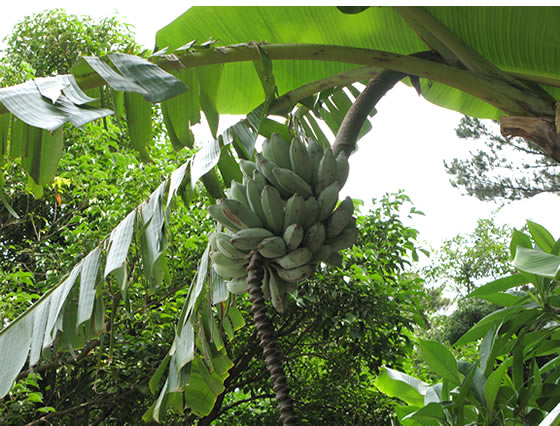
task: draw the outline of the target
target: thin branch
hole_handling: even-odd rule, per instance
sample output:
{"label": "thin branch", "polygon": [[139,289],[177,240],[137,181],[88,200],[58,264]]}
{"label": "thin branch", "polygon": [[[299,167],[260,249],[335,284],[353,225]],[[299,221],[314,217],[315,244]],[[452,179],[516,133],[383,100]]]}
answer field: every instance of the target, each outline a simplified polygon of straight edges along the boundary
{"label": "thin branch", "polygon": [[221,410],[220,414],[222,414],[235,407],[244,403],[251,402],[258,399],[272,399],[276,396],[273,394],[264,394],[262,395],[258,395],[251,398],[246,399],[238,401],[230,405],[225,407]]}

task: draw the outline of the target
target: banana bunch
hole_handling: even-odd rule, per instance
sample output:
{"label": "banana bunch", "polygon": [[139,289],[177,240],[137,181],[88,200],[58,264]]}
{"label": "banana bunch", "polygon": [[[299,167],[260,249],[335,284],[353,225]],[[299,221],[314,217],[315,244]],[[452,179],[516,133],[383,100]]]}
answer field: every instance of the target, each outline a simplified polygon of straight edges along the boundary
{"label": "banana bunch", "polygon": [[264,268],[263,293],[280,313],[284,311],[288,294],[297,288],[297,282],[310,277],[319,261],[339,266],[343,258],[339,251],[352,246],[356,241],[358,233],[353,215],[353,202],[348,196],[337,205],[339,192],[347,179],[349,170],[348,157],[342,152],[336,158],[330,148],[325,149],[316,141],[310,138],[306,143],[296,137],[290,142],[274,133],[270,139],[263,142],[262,153],[257,153],[255,162],[244,160],[240,162],[243,178],[243,183],[233,181],[226,198],[209,207],[208,212],[230,232],[214,232],[210,237],[211,255],[214,271],[226,279],[229,291],[237,295],[248,291],[247,275],[248,255],[252,250],[257,250],[265,260]]}

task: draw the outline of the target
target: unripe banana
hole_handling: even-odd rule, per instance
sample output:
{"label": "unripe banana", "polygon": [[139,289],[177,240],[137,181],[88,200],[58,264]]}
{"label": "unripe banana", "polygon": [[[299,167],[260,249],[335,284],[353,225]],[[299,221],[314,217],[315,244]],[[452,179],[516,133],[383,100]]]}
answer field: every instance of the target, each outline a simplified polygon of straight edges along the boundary
{"label": "unripe banana", "polygon": [[330,214],[335,206],[338,200],[338,196],[340,188],[338,182],[334,182],[322,190],[317,199],[319,210],[318,216],[318,220],[321,221],[325,220]]}
{"label": "unripe banana", "polygon": [[261,151],[263,156],[270,161],[271,161],[276,164],[278,164],[278,163],[272,152],[271,147],[271,143],[269,139],[265,139],[262,144],[262,146]]}
{"label": "unripe banana", "polygon": [[273,234],[269,231],[263,228],[249,228],[240,230],[233,235],[231,240],[231,244],[238,249],[248,251],[257,249],[259,243],[265,238],[272,236]]}
{"label": "unripe banana", "polygon": [[311,226],[305,233],[301,246],[309,249],[313,253],[317,252],[323,244],[325,242],[326,236],[325,226],[321,222],[317,222]]}
{"label": "unripe banana", "polygon": [[305,216],[305,199],[298,193],[296,193],[287,200],[285,208],[285,212],[283,228],[286,230],[288,226],[297,223],[301,225]]}
{"label": "unripe banana", "polygon": [[302,195],[305,199],[312,195],[312,191],[310,185],[306,183],[303,179],[291,170],[279,167],[275,167],[271,170],[277,182],[280,186],[286,193],[291,194],[298,193]]}
{"label": "unripe banana", "polygon": [[253,175],[254,170],[256,170],[256,166],[255,162],[243,159],[240,159],[239,163],[240,165],[241,170],[244,176],[250,177],[254,176]]}
{"label": "unripe banana", "polygon": [[287,294],[295,292],[298,288],[299,287],[297,283],[298,282],[292,282],[284,281],[283,279],[283,281]]}
{"label": "unripe banana", "polygon": [[291,168],[290,155],[289,151],[290,149],[290,143],[282,137],[276,133],[272,133],[270,140],[270,147],[272,154],[275,163],[281,167],[286,168]]}
{"label": "unripe banana", "polygon": [[[319,168],[320,162],[323,156],[323,147],[315,139],[311,138],[308,141],[308,146],[307,148],[310,160],[310,163],[312,171],[312,189],[318,188],[319,176]],[[318,193],[316,190],[315,192],[316,196]]]}
{"label": "unripe banana", "polygon": [[303,239],[304,234],[304,230],[302,226],[296,223],[294,223],[286,228],[283,235],[283,238],[286,244],[287,251],[291,251],[295,249],[299,246]]}
{"label": "unripe banana", "polygon": [[282,196],[288,196],[292,194],[289,193],[280,186],[277,180],[272,171],[276,167],[280,167],[259,153],[256,153],[256,164],[258,172],[262,174],[266,179],[268,184],[272,185],[279,191]]}
{"label": "unripe banana", "polygon": [[246,257],[243,259],[233,259],[227,256],[218,250],[219,251],[212,252],[210,255],[212,262],[221,266],[228,267],[232,267],[232,268],[246,265],[248,263],[248,259]]}
{"label": "unripe banana", "polygon": [[311,250],[305,247],[300,247],[288,253],[281,257],[274,259],[274,262],[284,269],[292,269],[297,268],[308,263],[312,256]]}
{"label": "unripe banana", "polygon": [[350,247],[356,243],[358,235],[358,229],[353,225],[345,228],[339,235],[332,239],[327,241],[327,242],[331,247],[333,251],[338,251]]}
{"label": "unripe banana", "polygon": [[263,224],[259,217],[248,207],[236,200],[232,199],[223,199],[218,202],[224,214],[229,220],[237,225],[241,228],[256,228],[263,227]]}
{"label": "unripe banana", "polygon": [[269,286],[270,278],[270,269],[269,267],[266,263],[263,268],[263,277],[261,283],[261,289],[263,293],[264,298],[266,299],[270,299],[270,284]]}
{"label": "unripe banana", "polygon": [[327,244],[323,244],[315,254],[314,252],[311,262],[321,262],[328,258],[333,252],[331,246]]}
{"label": "unripe banana", "polygon": [[258,245],[258,250],[261,255],[266,258],[274,258],[282,256],[286,254],[286,244],[282,237],[277,236],[273,236],[263,239]]}
{"label": "unripe banana", "polygon": [[281,313],[284,312],[287,300],[287,293],[285,283],[282,279],[278,277],[274,269],[269,267],[269,273],[268,280],[270,292],[270,299],[272,304],[277,311]]}
{"label": "unripe banana", "polygon": [[226,282],[226,285],[230,293],[235,294],[243,294],[247,292],[248,290],[248,278],[249,277],[245,276],[243,277],[235,278]]}
{"label": "unripe banana", "polygon": [[317,200],[315,197],[309,197],[305,202],[305,216],[303,222],[304,229],[308,229],[318,220],[319,208]]}
{"label": "unripe banana", "polygon": [[229,235],[223,232],[213,232],[209,234],[208,239],[209,244],[213,251],[214,251],[218,250],[217,243],[218,240],[223,238],[229,241],[231,239],[231,235]]}
{"label": "unripe banana", "polygon": [[324,261],[324,262],[332,266],[339,267],[342,265],[343,259],[343,255],[339,252],[332,252]]}
{"label": "unripe banana", "polygon": [[227,192],[227,196],[230,198],[240,202],[245,206],[249,207],[248,201],[247,199],[246,190],[245,186],[241,184],[234,180],[232,180],[231,185]]}
{"label": "unripe banana", "polygon": [[231,236],[229,240],[227,240],[219,237],[216,241],[217,250],[223,254],[231,259],[238,259],[238,260],[247,258],[247,252],[242,251],[233,246],[231,242]]}
{"label": "unripe banana", "polygon": [[266,219],[264,213],[261,202],[261,197],[262,187],[254,180],[248,177],[246,184],[246,195],[248,202],[249,206],[253,212],[255,212],[262,222],[266,224]]}
{"label": "unripe banana", "polygon": [[257,170],[256,169],[253,173],[253,179],[257,185],[257,186],[259,189],[259,193],[261,192],[264,187],[267,183],[267,181],[265,177]]}
{"label": "unripe banana", "polygon": [[337,166],[336,171],[336,179],[339,183],[341,188],[345,185],[349,174],[349,161],[347,156],[344,152],[340,152],[336,158],[336,164]]}
{"label": "unripe banana", "polygon": [[220,206],[215,204],[208,207],[208,211],[210,215],[224,226],[234,232],[240,230],[241,226],[233,222],[226,217],[222,210]]}
{"label": "unripe banana", "polygon": [[274,186],[265,185],[261,194],[261,203],[266,221],[267,228],[277,235],[281,235],[283,227],[284,213],[284,204],[279,193]]}
{"label": "unripe banana", "polygon": [[327,238],[330,239],[336,236],[350,223],[354,209],[353,203],[351,197],[346,197],[332,213],[327,219],[326,224]]}
{"label": "unripe banana", "polygon": [[336,160],[330,148],[326,148],[324,153],[319,165],[318,176],[318,186],[316,189],[316,193],[321,193],[323,190],[334,182],[335,182],[337,171],[337,165]]}
{"label": "unripe banana", "polygon": [[307,183],[310,185],[312,184],[312,179],[313,173],[311,165],[311,161],[306,147],[302,141],[298,138],[293,138],[289,150],[289,154],[291,166],[291,170],[292,170]]}
{"label": "unripe banana", "polygon": [[242,277],[247,275],[247,273],[245,265],[238,264],[236,265],[228,266],[214,262],[213,263],[213,268],[216,273],[226,279],[233,279]]}
{"label": "unripe banana", "polygon": [[301,280],[306,278],[312,274],[314,270],[314,266],[308,263],[297,268],[289,269],[285,269],[279,266],[274,265],[274,269],[275,269],[279,277],[284,280],[290,282],[297,282]]}

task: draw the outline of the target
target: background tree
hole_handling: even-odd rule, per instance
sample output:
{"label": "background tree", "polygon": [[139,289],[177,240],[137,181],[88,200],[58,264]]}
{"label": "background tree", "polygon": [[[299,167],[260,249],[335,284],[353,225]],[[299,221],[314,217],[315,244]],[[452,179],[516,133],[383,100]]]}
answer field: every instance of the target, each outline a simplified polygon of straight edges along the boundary
{"label": "background tree", "polygon": [[29,78],[29,73],[34,77],[42,77],[69,73],[71,68],[81,56],[94,55],[99,56],[112,52],[139,53],[139,47],[134,40],[134,33],[132,25],[121,22],[117,16],[108,17],[97,20],[85,15],[79,16],[66,13],[64,9],[51,9],[25,17],[15,25],[11,32],[4,40],[6,46],[2,53],[1,64],[12,72],[1,75],[0,86],[7,86],[22,82]]}
{"label": "background tree", "polygon": [[[464,159],[455,158],[449,162],[444,163],[448,173],[454,177],[451,181],[453,186],[464,189],[467,193],[483,201],[502,200],[515,200],[531,197],[541,193],[558,193],[560,189],[560,163],[544,153],[542,149],[532,142],[522,138],[504,138],[498,134],[493,123],[466,116],[461,119],[456,131],[458,137],[476,144],[477,148],[471,152],[471,157]],[[482,142],[483,148],[479,147]]]}
{"label": "background tree", "polygon": [[509,263],[510,256],[509,249],[509,241],[512,231],[510,227],[506,225],[500,226],[495,224],[494,219],[489,219],[479,219],[473,232],[466,234],[459,234],[449,240],[444,241],[440,247],[431,258],[430,265],[423,269],[422,273],[430,283],[437,285],[444,285],[447,290],[455,292],[462,298],[471,292],[484,281],[502,276],[511,270]]}

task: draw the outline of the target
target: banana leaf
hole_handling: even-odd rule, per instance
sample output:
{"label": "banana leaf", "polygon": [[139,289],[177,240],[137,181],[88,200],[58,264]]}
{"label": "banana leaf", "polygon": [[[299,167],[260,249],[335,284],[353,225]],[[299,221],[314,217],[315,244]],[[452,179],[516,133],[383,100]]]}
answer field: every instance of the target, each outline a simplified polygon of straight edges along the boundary
{"label": "banana leaf", "polygon": [[[429,50],[427,46],[393,7],[372,7],[359,13],[347,14],[335,7],[268,7],[262,6],[240,7],[236,6],[208,7],[198,6],[190,9],[156,34],[157,48],[175,49],[194,39],[203,40],[212,38],[224,46],[263,40],[268,43],[321,44],[365,48],[406,55]],[[449,29],[461,40],[500,69],[524,79],[535,81],[555,99],[560,99],[560,34],[557,30],[557,24],[560,20],[560,7],[425,7],[426,11]],[[262,100],[262,88],[251,62],[237,62],[224,65],[216,106],[219,113],[242,114],[255,108]],[[305,84],[358,66],[331,61],[291,60],[273,60],[273,68],[277,86],[280,95]],[[462,91],[434,81],[420,79],[421,94],[432,103],[479,118],[499,119],[505,113],[495,107]]]}

